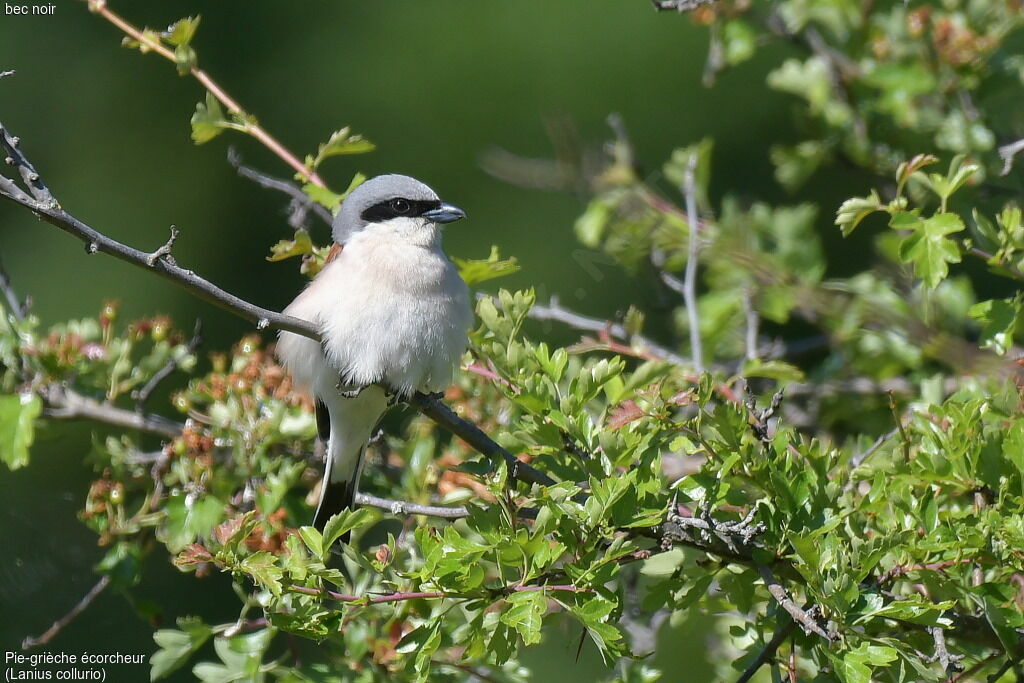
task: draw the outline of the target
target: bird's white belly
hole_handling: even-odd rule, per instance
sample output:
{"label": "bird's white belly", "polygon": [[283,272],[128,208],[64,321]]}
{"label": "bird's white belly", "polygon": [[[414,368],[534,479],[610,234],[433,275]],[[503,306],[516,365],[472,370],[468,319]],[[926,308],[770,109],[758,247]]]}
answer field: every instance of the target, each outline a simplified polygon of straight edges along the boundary
{"label": "bird's white belly", "polygon": [[328,362],[346,385],[359,386],[380,382],[404,393],[416,390],[439,391],[447,385],[466,345],[466,333],[471,321],[467,288],[446,258],[416,247],[376,248],[372,254],[344,253],[331,274],[329,310],[321,313]]}

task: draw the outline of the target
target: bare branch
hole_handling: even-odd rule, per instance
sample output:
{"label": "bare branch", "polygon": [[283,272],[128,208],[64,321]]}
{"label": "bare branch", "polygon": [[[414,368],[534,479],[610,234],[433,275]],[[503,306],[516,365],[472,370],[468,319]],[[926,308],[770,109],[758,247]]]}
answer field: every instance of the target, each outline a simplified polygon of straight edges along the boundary
{"label": "bare branch", "polygon": [[641,335],[631,335],[623,325],[610,321],[582,315],[562,306],[558,297],[552,296],[548,304],[537,303],[531,309],[528,315],[532,319],[543,321],[554,321],[562,323],[579,330],[598,332],[606,331],[613,336],[629,341],[635,345],[651,352],[663,360],[682,365],[690,365],[689,361],[670,350]]}
{"label": "bare branch", "polygon": [[31,208],[52,208],[57,206],[57,202],[43,182],[33,166],[22,154],[19,147],[21,141],[17,137],[10,135],[0,122],[0,150],[3,154],[4,161],[7,165],[14,166],[18,171],[26,188],[31,192],[31,197],[18,187],[14,181],[0,174],[0,194],[8,197]]}
{"label": "bare branch", "polygon": [[241,156],[232,146],[228,151],[228,163],[237,170],[238,175],[254,182],[261,187],[285,193],[297,202],[312,212],[330,227],[333,222],[333,217],[327,209],[313,200],[295,184],[287,180],[268,175],[247,166],[243,165]]}
{"label": "bare branch", "polygon": [[1012,169],[1015,156],[1024,150],[1024,138],[1016,141],[999,147],[998,152],[1004,163],[1000,176],[1005,176],[1009,174]]}
{"label": "bare branch", "polygon": [[[360,596],[344,594],[333,591],[290,585],[285,589],[313,596],[322,596],[334,600],[348,603],[377,604],[390,603],[420,599],[460,599],[482,597],[481,593],[453,593],[440,591],[420,592],[399,592],[381,595],[366,595]],[[593,589],[575,586],[571,583],[561,585],[510,585],[496,591],[488,591],[510,596],[513,593],[554,591],[576,593],[595,593]]]}
{"label": "bare branch", "polygon": [[757,360],[758,356],[758,333],[760,321],[759,316],[753,305],[751,292],[748,287],[743,293],[742,302],[746,320],[745,339],[745,359],[751,361]]}
{"label": "bare branch", "polygon": [[309,322],[256,306],[220,288],[167,258],[152,258],[161,251],[150,253],[123,244],[97,231],[62,209],[49,192],[27,160],[18,151],[14,142],[0,124],[0,142],[25,176],[27,168],[33,181],[35,201],[23,194],[13,194],[0,184],[0,195],[32,211],[43,220],[82,240],[86,245],[87,253],[103,252],[129,263],[142,267],[178,284],[198,297],[256,323],[260,330],[269,325],[319,340],[319,331]]}
{"label": "bare branch", "polygon": [[468,516],[468,509],[463,506],[441,506],[423,505],[401,501],[382,498],[361,492],[357,492],[354,500],[356,504],[388,510],[392,515],[422,515],[446,519],[460,519]]}
{"label": "bare branch", "polygon": [[812,615],[813,606],[805,610],[794,602],[782,584],[777,580],[768,566],[761,564],[756,565],[770,594],[789,615],[801,626],[805,633],[814,633],[829,641],[835,640],[836,635],[825,630]]}
{"label": "bare branch", "polygon": [[853,477],[853,473],[869,458],[882,447],[885,443],[899,432],[899,428],[894,428],[888,432],[879,436],[873,444],[862,453],[854,456],[849,463],[849,469],[850,477],[844,487],[844,492],[851,490],[856,485],[856,481]]}
{"label": "bare branch", "polygon": [[702,345],[699,324],[699,315],[697,305],[696,283],[699,251],[699,228],[696,201],[695,173],[698,155],[694,152],[690,155],[684,176],[683,189],[687,213],[687,222],[689,226],[688,243],[688,257],[684,274],[684,299],[687,310],[691,345],[691,352],[695,369],[699,373],[704,371]]}
{"label": "bare branch", "polygon": [[[939,626],[932,626],[929,629],[933,637],[934,645],[934,654],[930,657],[930,661],[938,661],[948,676],[951,676],[965,668],[959,663],[964,659],[964,655],[957,655],[951,654],[948,650],[943,629]],[[990,680],[997,680],[998,676]]]}
{"label": "bare branch", "polygon": [[0,287],[12,316],[19,321],[23,321],[27,313],[29,306],[29,300],[21,301],[12,286],[8,275],[1,262],[0,264]]}
{"label": "bare branch", "polygon": [[682,13],[694,10],[703,5],[712,4],[716,0],[651,0],[656,11],[666,11],[673,10]]}
{"label": "bare branch", "polygon": [[147,256],[147,265],[152,268],[159,259],[166,259],[169,264],[175,264],[172,254],[173,245],[179,236],[180,232],[176,226],[170,225],[170,237],[165,244]]}
{"label": "bare branch", "polygon": [[773,658],[778,649],[785,640],[792,632],[796,625],[796,621],[790,620],[786,625],[776,631],[772,638],[758,654],[756,658],[751,662],[738,679],[736,683],[746,683],[751,680],[759,669]]}
{"label": "bare branch", "polygon": [[64,386],[54,383],[42,387],[37,391],[46,405],[45,416],[55,419],[89,419],[114,426],[137,430],[147,433],[172,439],[180,435],[183,429],[182,424],[156,414],[146,414],[121,408],[83,396]]}
{"label": "bare branch", "polygon": [[22,642],[21,646],[24,651],[42,645],[46,645],[91,604],[109,585],[111,580],[108,575],[104,575],[99,580],[81,600],[66,614],[55,622],[43,633],[37,637],[28,636]]}

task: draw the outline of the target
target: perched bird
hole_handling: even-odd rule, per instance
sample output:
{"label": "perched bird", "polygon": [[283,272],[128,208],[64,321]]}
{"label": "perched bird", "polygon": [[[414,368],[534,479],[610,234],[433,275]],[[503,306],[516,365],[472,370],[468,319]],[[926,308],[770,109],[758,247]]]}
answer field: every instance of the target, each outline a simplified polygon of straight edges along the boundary
{"label": "perched bird", "polygon": [[467,333],[472,322],[468,288],[441,248],[441,226],[465,217],[464,210],[444,202],[426,184],[404,175],[382,175],[362,183],[347,196],[333,222],[334,249],[323,270],[283,312],[315,324],[322,333],[322,343],[288,332],[281,332],[276,353],[299,387],[310,391],[315,399],[318,433],[327,443],[325,475],[313,525],[322,530],[328,518],[352,505],[361,471],[365,448],[391,398],[408,396],[417,391],[432,393],[446,389],[467,345]]}

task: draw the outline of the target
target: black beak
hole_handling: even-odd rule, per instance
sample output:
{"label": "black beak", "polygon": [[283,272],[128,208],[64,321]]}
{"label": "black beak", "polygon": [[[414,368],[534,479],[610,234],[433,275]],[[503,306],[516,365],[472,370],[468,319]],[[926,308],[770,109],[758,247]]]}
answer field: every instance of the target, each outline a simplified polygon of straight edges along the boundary
{"label": "black beak", "polygon": [[466,217],[465,211],[458,207],[448,203],[442,202],[438,208],[424,212],[422,216],[436,223],[450,223]]}

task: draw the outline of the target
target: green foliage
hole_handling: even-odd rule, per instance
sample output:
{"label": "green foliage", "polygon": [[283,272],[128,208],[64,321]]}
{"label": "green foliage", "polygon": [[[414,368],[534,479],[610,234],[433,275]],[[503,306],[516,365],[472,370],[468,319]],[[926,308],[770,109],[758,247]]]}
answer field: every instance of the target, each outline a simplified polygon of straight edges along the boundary
{"label": "green foliage", "polygon": [[489,256],[485,259],[464,259],[456,257],[452,259],[458,267],[460,276],[467,284],[471,285],[512,274],[519,271],[520,267],[516,258],[501,259],[498,246],[492,245]]}
{"label": "green foliage", "polygon": [[33,442],[35,421],[41,413],[42,403],[38,396],[30,394],[0,396],[0,457],[10,470],[14,470],[27,465],[29,461],[29,449]]}
{"label": "green foliage", "polygon": [[320,144],[316,155],[307,155],[305,162],[306,168],[312,171],[316,171],[324,160],[332,156],[365,153],[375,150],[375,145],[360,135],[351,133],[350,128],[346,126],[332,134],[326,143]]}

